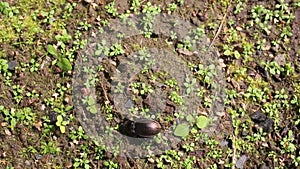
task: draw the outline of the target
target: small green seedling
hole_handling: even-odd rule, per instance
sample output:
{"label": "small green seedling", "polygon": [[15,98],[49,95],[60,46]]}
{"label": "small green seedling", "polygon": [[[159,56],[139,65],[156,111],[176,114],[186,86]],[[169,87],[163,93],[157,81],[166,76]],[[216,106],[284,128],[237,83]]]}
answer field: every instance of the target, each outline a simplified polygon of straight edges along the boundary
{"label": "small green seedling", "polygon": [[72,70],[72,66],[68,58],[67,58],[62,54],[58,52],[56,48],[52,45],[48,45],[47,48],[48,54],[49,52],[52,56],[56,57],[57,60],[56,59],[55,63],[57,62],[57,66],[63,70],[63,71],[67,71]]}
{"label": "small green seedling", "polygon": [[69,121],[64,121],[63,116],[62,115],[58,115],[57,117],[57,121],[56,124],[60,129],[61,133],[65,133],[66,128],[65,127],[68,123],[69,125]]}

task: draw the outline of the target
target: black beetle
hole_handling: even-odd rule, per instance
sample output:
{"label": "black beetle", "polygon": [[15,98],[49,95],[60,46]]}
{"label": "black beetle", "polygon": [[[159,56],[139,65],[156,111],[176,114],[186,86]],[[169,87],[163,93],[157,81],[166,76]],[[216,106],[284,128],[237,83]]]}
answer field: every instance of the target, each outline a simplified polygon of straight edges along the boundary
{"label": "black beetle", "polygon": [[162,128],[160,123],[154,120],[144,119],[139,119],[134,121],[128,119],[126,117],[121,125],[121,132],[129,136],[134,137],[140,137],[145,138],[152,137],[160,132]]}

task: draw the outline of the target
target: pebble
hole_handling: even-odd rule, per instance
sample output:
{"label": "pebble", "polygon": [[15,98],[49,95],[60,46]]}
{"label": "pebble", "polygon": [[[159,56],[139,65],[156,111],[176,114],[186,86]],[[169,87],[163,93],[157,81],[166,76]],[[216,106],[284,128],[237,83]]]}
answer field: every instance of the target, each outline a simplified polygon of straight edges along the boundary
{"label": "pebble", "polygon": [[244,164],[247,160],[247,156],[246,155],[242,155],[237,161],[236,163],[236,167],[240,169],[243,169]]}
{"label": "pebble", "polygon": [[11,61],[9,61],[8,64],[8,70],[13,71],[14,71],[17,64],[17,61],[13,60]]}
{"label": "pebble", "polygon": [[273,129],[273,124],[274,124],[273,120],[268,117],[260,110],[257,111],[253,114],[251,116],[252,121],[253,121],[261,127],[262,127],[265,132],[271,132]]}
{"label": "pebble", "polygon": [[5,129],[5,134],[9,136],[11,136],[11,131],[10,133],[9,129]]}

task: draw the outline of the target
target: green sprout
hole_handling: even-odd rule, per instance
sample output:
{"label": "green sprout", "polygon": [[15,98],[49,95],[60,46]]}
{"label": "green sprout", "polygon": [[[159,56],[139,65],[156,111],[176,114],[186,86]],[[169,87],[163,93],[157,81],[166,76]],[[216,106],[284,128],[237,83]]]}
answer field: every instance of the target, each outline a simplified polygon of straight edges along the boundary
{"label": "green sprout", "polygon": [[111,14],[113,16],[117,16],[118,15],[117,10],[115,7],[115,1],[113,1],[109,3],[105,6],[105,8],[109,14]]}
{"label": "green sprout", "polygon": [[62,115],[58,115],[57,118],[56,127],[57,125],[60,129],[61,133],[65,133],[66,129],[66,125],[70,124],[69,123],[69,121],[64,121],[63,116]]}
{"label": "green sprout", "polygon": [[178,94],[177,92],[173,91],[172,91],[169,97],[170,100],[179,105],[183,105],[183,101],[184,103],[183,98],[183,97]]}

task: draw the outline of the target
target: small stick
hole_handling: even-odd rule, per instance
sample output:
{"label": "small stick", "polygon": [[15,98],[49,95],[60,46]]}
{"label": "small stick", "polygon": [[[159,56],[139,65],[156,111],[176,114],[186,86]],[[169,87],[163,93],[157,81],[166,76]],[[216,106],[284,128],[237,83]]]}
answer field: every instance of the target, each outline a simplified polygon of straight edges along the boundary
{"label": "small stick", "polygon": [[216,33],[213,39],[210,44],[208,49],[210,49],[214,42],[216,38],[217,38],[221,31],[223,25],[226,19],[229,9],[231,2],[230,0],[228,7],[227,7],[225,15],[223,17],[220,25],[217,32]]}
{"label": "small stick", "polygon": [[[110,102],[109,97],[108,99],[107,92],[105,90],[103,83],[103,79],[100,83],[101,84],[101,88],[102,88],[105,99],[106,99],[105,104],[109,104]],[[105,78],[104,77],[103,73],[101,71],[101,79]]]}
{"label": "small stick", "polygon": [[232,147],[233,149],[232,162],[234,164],[231,168],[231,169],[235,169],[236,161],[237,161],[236,158],[236,149],[235,145],[236,139],[234,133],[233,135],[233,141],[232,139],[233,142]]}

